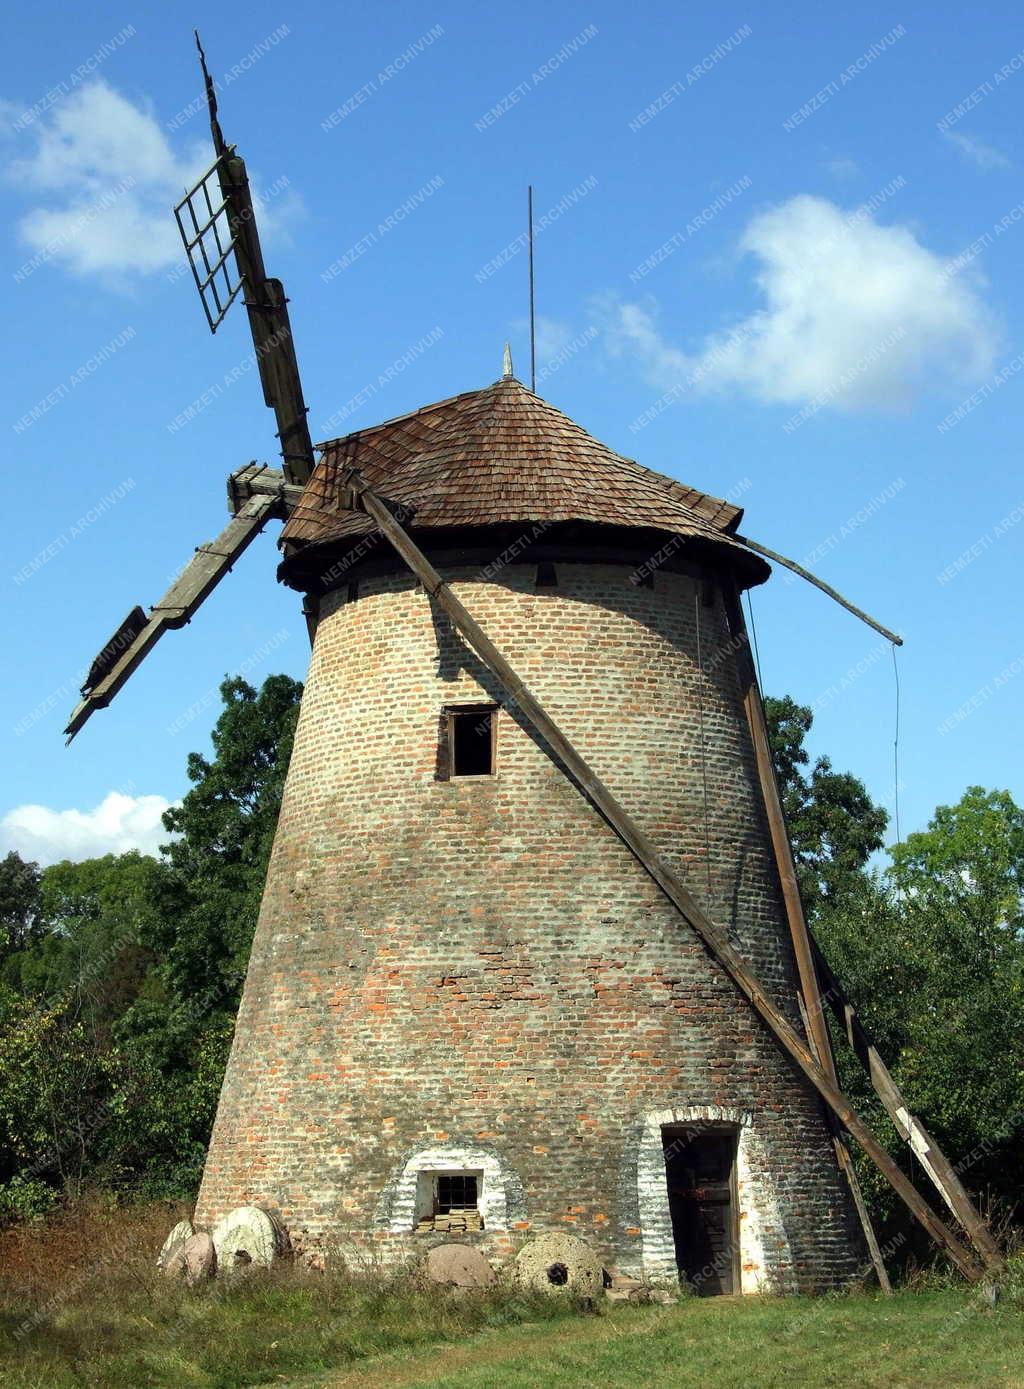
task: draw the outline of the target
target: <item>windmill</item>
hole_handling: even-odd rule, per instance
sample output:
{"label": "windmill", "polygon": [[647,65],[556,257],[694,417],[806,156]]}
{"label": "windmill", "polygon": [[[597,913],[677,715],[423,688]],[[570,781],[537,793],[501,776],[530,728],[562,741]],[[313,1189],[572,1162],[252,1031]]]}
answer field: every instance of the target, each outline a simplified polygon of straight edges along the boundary
{"label": "windmill", "polygon": [[[846,1145],[852,1135],[947,1256],[973,1281],[1002,1266],[998,1248],[950,1164],[910,1109],[812,938],[802,907],[739,596],[768,577],[767,557],[798,571],[897,644],[901,640],[794,563],[739,533],[740,509],[619,457],[515,379],[509,359],[501,380],[324,445],[314,458],[283,287],[266,276],[244,162],[220,132],[215,91],[200,48],[216,160],[175,211],[211,332],[240,296],[248,315],[267,406],[274,408],[283,467],[246,464],[228,478],[229,525],[196,555],[149,615],[136,606],[95,658],[67,730],[69,740],[114,696],[165,630],[183,626],[269,520],[284,520],[280,577],[303,596],[314,652],[244,994],[198,1205],[201,1222],[244,1203],[275,1210],[298,1243],[340,1238],[398,1257],[457,1232],[500,1259],[545,1230],[586,1236],[609,1266],[648,1277],[682,1276],[704,1292],[837,1284],[856,1267],[855,1211],[883,1287],[888,1281]],[[895,1125],[966,1235],[971,1250],[921,1196],[839,1089],[824,1006],[834,1011]]]}

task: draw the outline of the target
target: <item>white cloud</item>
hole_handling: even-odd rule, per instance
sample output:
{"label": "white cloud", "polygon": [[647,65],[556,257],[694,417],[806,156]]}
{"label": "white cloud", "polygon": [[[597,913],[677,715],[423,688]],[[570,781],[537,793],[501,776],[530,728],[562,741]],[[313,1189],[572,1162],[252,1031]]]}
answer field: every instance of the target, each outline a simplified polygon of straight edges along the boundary
{"label": "white cloud", "polygon": [[1001,151],[973,137],[962,133],[947,130],[943,132],[945,139],[954,145],[966,159],[985,172],[1000,168],[1012,168],[1012,161]]}
{"label": "white cloud", "polygon": [[163,826],[161,816],[172,804],[166,798],[156,795],[131,796],[111,790],[93,810],[54,810],[46,806],[27,804],[13,809],[0,819],[0,856],[14,849],[27,861],[37,861],[43,866],[67,859],[75,861],[136,849],[152,855],[171,837]]}
{"label": "white cloud", "polygon": [[566,322],[549,318],[539,313],[536,318],[536,342],[537,358],[539,362],[545,362],[556,356],[571,341],[573,334],[571,326]]}
{"label": "white cloud", "polygon": [[[198,139],[182,150],[175,150],[148,104],[134,103],[100,79],[72,93],[31,126],[24,138],[32,142],[31,152],[6,159],[5,177],[34,201],[17,226],[22,241],[30,251],[59,263],[76,275],[100,274],[115,282],[162,270],[184,259],[172,207],[214,160],[210,139]],[[295,198],[288,193],[271,213],[261,210],[261,231],[287,208],[294,210]]]}
{"label": "white cloud", "polygon": [[737,389],[764,403],[799,405],[822,399],[843,409],[892,409],[906,405],[925,384],[974,381],[990,370],[1000,340],[994,321],[969,276],[953,274],[943,259],[923,246],[908,227],[876,225],[866,206],[847,213],[826,199],[802,194],[755,216],[744,231],[739,248],[758,262],[754,279],[765,305],[725,330],[709,335],[694,352],[669,342],[659,328],[655,303],[603,302],[607,345],[613,354],[637,359],[652,382],[662,388],[680,386],[695,391]]}
{"label": "white cloud", "polygon": [[826,170],[838,181],[847,181],[859,177],[861,171],[856,161],[848,157],[840,156],[827,161]]}

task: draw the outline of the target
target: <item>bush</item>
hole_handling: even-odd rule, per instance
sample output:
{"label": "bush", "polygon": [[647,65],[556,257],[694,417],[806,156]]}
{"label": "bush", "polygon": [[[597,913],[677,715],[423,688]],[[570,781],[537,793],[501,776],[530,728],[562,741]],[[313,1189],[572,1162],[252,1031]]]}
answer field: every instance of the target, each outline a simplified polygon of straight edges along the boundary
{"label": "bush", "polygon": [[0,1183],[0,1228],[22,1221],[36,1220],[52,1210],[58,1199],[57,1194],[49,1184],[37,1178],[25,1178],[16,1175],[5,1183]]}

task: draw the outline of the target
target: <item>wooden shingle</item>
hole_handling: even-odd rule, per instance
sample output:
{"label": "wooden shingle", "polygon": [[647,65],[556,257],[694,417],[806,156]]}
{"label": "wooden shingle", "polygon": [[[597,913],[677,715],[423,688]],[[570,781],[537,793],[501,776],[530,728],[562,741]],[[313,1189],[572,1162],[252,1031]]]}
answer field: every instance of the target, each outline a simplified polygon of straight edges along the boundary
{"label": "wooden shingle", "polygon": [[742,509],[648,469],[617,454],[511,376],[487,387],[450,398],[381,424],[319,445],[322,456],[283,532],[281,542],[302,547],[358,536],[375,528],[368,516],[339,508],[339,477],[346,468],[357,467],[370,485],[392,500],[413,507],[418,528],[475,526],[499,523],[584,521],[630,527],[652,528],[733,546],[730,536],[742,517]]}

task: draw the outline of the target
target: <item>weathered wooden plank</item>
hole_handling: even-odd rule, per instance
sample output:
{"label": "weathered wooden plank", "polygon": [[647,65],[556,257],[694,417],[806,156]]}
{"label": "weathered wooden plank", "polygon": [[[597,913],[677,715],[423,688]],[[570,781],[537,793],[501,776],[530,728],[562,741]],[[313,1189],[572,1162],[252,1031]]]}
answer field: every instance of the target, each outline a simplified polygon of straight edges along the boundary
{"label": "weathered wooden plank", "polygon": [[280,281],[266,276],[252,200],[244,161],[236,155],[218,161],[218,178],[228,210],[238,272],[245,285],[245,301],[265,402],[275,413],[285,476],[290,483],[304,484],[312,474],[315,462],[285,294]]}
{"label": "weathered wooden plank", "polygon": [[84,691],[84,697],[72,714],[65,731],[69,743],[95,710],[106,707],[166,630],[179,628],[189,621],[197,609],[269,520],[276,514],[279,503],[274,496],[258,495],[249,499],[213,542],[198,547],[194,557],[151,611],[145,625],[125,647],[123,652],[94,687]]}
{"label": "weathered wooden plank", "polygon": [[228,480],[228,508],[235,515],[251,496],[272,496],[280,502],[280,516],[285,519],[298,503],[305,489],[303,485],[287,482],[282,470],[254,463],[250,463],[232,473]]}

